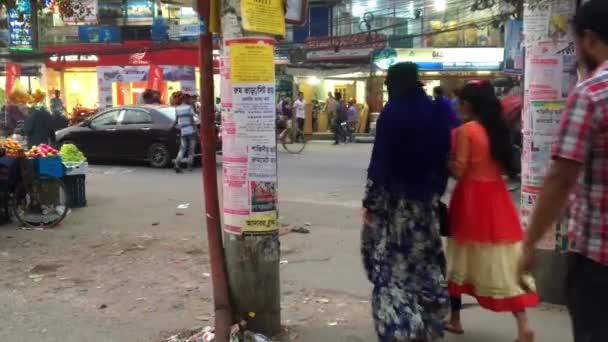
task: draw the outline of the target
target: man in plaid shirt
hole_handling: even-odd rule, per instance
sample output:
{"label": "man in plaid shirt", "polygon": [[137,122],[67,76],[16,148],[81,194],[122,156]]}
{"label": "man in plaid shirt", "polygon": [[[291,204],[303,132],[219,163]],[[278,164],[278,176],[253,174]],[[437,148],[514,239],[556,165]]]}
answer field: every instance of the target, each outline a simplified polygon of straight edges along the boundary
{"label": "man in plaid shirt", "polygon": [[562,116],[561,127],[553,152],[554,162],[545,180],[526,237],[521,265],[523,273],[529,271],[534,265],[534,246],[558,219],[571,194],[575,197],[570,204],[569,235],[571,240],[567,281],[567,302],[573,324],[575,342],[608,342],[608,22],[608,0],[591,0],[581,7],[574,19],[574,24],[579,65],[585,68],[591,76],[579,84],[571,95]]}

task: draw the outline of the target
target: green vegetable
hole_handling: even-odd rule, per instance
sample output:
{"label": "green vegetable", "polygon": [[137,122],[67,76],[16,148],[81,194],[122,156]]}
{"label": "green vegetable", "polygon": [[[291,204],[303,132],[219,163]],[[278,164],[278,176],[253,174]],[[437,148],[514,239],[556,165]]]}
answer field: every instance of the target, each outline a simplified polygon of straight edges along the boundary
{"label": "green vegetable", "polygon": [[86,160],[86,158],[84,155],[75,145],[71,144],[64,144],[62,146],[59,154],[64,162],[82,162]]}

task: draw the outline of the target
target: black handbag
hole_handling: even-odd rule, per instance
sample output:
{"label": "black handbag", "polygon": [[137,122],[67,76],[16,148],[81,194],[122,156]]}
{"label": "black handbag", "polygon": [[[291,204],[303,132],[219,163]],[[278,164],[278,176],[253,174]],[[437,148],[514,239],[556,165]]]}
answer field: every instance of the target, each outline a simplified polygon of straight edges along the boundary
{"label": "black handbag", "polygon": [[444,237],[449,237],[450,235],[449,222],[448,212],[448,208],[446,204],[440,201],[439,200],[437,207],[437,215],[439,220],[440,228],[440,235]]}

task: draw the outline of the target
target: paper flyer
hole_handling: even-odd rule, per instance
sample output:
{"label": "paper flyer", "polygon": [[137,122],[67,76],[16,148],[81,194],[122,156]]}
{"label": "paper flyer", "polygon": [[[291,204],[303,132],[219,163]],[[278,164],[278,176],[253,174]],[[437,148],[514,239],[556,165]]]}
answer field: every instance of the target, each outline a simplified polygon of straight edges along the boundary
{"label": "paper flyer", "polygon": [[222,92],[223,153],[225,231],[234,234],[263,234],[274,233],[278,230],[277,217],[277,166],[274,55],[274,40],[265,38],[239,38],[225,41],[225,57],[221,62]]}
{"label": "paper flyer", "polygon": [[241,0],[241,11],[243,27],[246,31],[270,34],[280,36],[284,36],[286,31],[285,24],[284,2],[281,0]]}

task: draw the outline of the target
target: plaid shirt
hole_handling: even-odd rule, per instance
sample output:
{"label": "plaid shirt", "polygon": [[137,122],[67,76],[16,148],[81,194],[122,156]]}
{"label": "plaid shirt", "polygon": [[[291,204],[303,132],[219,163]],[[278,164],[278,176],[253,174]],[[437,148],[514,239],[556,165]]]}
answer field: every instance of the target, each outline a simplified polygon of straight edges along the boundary
{"label": "plaid shirt", "polygon": [[583,173],[579,179],[570,208],[568,225],[571,250],[602,264],[608,265],[608,62],[605,62],[595,73],[591,78],[579,84],[569,98],[561,119],[561,126],[553,152],[553,157],[575,161],[583,164]]}

